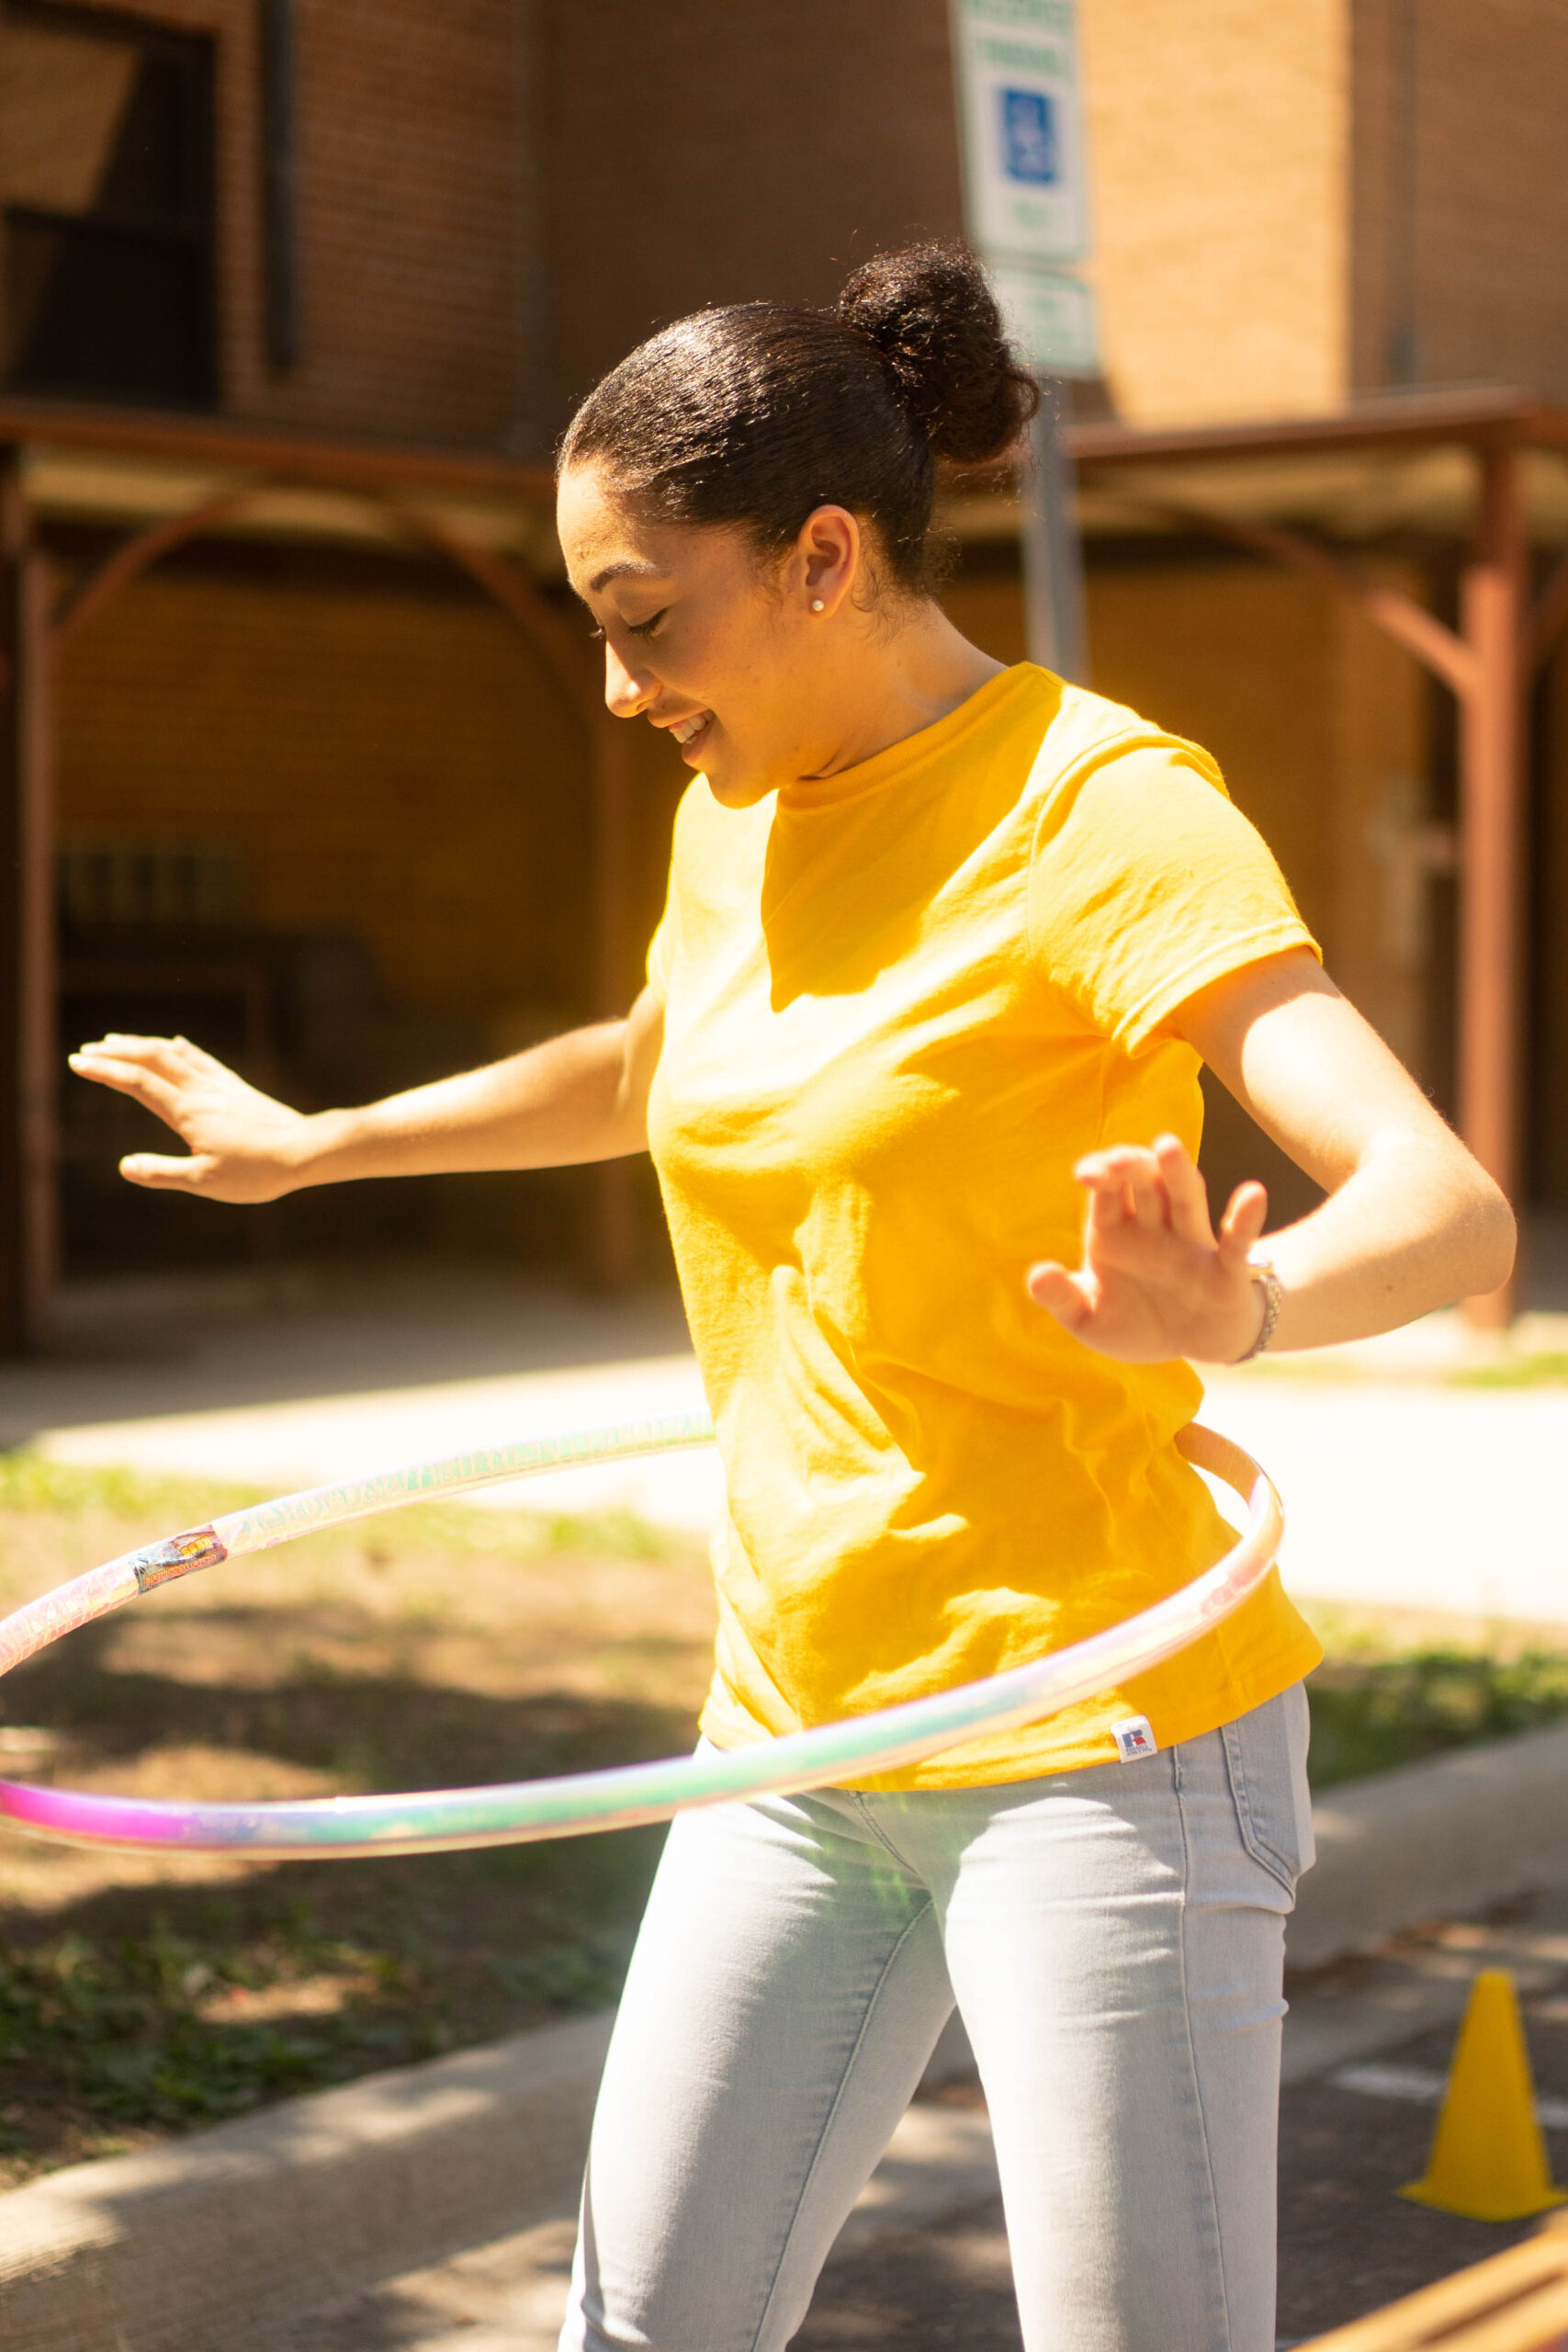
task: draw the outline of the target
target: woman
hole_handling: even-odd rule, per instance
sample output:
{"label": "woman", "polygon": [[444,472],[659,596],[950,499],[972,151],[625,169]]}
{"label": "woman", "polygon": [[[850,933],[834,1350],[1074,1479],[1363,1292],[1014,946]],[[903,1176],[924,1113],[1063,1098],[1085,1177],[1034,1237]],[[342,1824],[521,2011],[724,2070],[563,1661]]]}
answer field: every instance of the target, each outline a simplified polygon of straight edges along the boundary
{"label": "woman", "polygon": [[[978,270],[962,251],[922,247],[860,269],[832,312],[756,305],[698,313],[646,343],[588,396],[562,445],[558,521],[570,580],[604,639],[609,707],[667,729],[692,770],[646,988],[628,1016],[370,1107],[300,1117],[183,1042],[108,1036],[72,1065],[157,1111],[190,1154],[126,1161],[132,1182],[242,1202],[345,1178],[580,1161],[652,1148],[729,1486],[718,1546],[719,1651],[703,1734],[721,1746],[758,1740],[987,1675],[1133,1614],[1217,1558],[1228,1536],[1175,1443],[1201,1394],[1188,1363],[1358,1338],[1506,1279],[1514,1240],[1506,1204],[1327,978],[1273,862],[1201,750],[1027,663],[1006,669],[961,638],[933,598],[929,540],[937,464],[1004,455],[1034,406]],[[630,1973],[600,2098],[565,2347],[764,2352],[795,2333],[824,2256],[909,2097],[955,1996],[976,2052],[997,2139],[1025,2341],[1034,2352],[1263,2352],[1273,2344],[1273,2190],[1283,1922],[1310,1849],[1303,1677],[1320,1653],[1276,1581],[1184,1655],[1100,1699],[863,1787],[687,1815],[672,1829]],[[1261,1249],[1264,1190],[1242,1185],[1214,1230],[1196,1167],[1203,1061],[1329,1196]]]}

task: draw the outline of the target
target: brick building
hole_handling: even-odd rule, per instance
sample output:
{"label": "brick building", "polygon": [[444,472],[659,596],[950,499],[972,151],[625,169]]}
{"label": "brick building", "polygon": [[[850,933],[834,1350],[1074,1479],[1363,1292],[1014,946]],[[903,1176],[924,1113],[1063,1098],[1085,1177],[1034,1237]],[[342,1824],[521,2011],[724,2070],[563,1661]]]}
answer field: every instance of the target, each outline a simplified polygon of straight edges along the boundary
{"label": "brick building", "polygon": [[[308,1102],[376,1090],[517,1042],[625,998],[659,894],[669,814],[684,776],[662,743],[594,719],[587,644],[563,601],[548,513],[547,454],[576,398],[652,324],[709,300],[828,298],[857,257],[915,232],[955,233],[961,216],[944,0],[672,0],[654,17],[622,0],[0,0],[0,374],[9,661],[5,816],[21,876],[0,1016],[0,1156],[11,1338],[44,1318],[61,1211],[66,1271],[245,1250],[415,1240],[554,1254],[580,1245],[585,1200],[605,1272],[636,1249],[618,1178],[529,1177],[303,1197],[258,1220],[128,1193],[109,1173],[139,1115],[58,1080],[60,1043],[98,1024],[182,1026]],[[1473,694],[1485,628],[1515,643],[1568,533],[1568,179],[1553,106],[1568,68],[1568,18],[1548,0],[1310,0],[1286,10],[1250,0],[1080,0],[1105,375],[1077,391],[1094,684],[1209,743],[1278,850],[1342,980],[1524,1193],[1568,1207],[1568,965],[1548,912],[1568,869],[1568,663],[1547,662],[1524,730]],[[957,497],[954,616],[1004,657],[1022,650],[1014,503],[1002,482]],[[1537,910],[1527,946],[1512,853],[1527,826]],[[1527,1131],[1509,1091],[1516,1046],[1540,1082]],[[1221,1116],[1211,1150],[1222,1174],[1257,1148]],[[1527,986],[1476,990],[1506,940]]]}

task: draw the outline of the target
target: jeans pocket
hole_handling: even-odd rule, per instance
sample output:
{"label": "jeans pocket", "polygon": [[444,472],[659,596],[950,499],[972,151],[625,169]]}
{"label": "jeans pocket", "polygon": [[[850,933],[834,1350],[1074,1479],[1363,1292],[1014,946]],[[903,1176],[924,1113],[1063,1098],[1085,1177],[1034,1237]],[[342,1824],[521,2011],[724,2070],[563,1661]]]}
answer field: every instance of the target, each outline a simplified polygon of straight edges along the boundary
{"label": "jeans pocket", "polygon": [[1222,1729],[1227,1769],[1241,1838],[1246,1850],[1292,1895],[1301,1874],[1313,1864],[1314,1850],[1306,1763],[1310,1723],[1304,1685],[1298,1683]]}

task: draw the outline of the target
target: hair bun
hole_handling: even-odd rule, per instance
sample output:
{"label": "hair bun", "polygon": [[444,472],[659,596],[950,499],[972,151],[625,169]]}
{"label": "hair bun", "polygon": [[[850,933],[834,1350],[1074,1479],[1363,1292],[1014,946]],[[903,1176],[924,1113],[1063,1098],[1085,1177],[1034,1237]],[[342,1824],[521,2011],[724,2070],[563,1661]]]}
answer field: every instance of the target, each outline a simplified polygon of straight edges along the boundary
{"label": "hair bun", "polygon": [[870,339],[909,414],[927,436],[935,456],[968,465],[1003,456],[1041,405],[1040,387],[1010,347],[994,296],[976,256],[962,243],[932,242],[874,256],[850,276],[838,300],[838,317]]}

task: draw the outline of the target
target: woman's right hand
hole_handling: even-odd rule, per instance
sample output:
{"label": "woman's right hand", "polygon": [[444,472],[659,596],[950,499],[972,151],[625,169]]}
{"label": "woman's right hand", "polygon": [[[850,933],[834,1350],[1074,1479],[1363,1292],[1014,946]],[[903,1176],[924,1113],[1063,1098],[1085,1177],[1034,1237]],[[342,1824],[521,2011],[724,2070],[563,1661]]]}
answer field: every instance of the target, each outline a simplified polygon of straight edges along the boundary
{"label": "woman's right hand", "polygon": [[150,1189],[178,1191],[233,1204],[269,1202],[297,1188],[308,1156],[309,1119],[256,1090],[220,1062],[183,1037],[157,1038],[111,1033],[67,1057],[74,1073],[133,1099],[155,1114],[186,1146],[187,1158],[139,1152],[120,1159],[119,1170],[130,1182]]}

